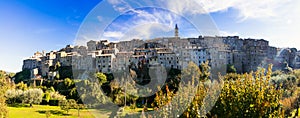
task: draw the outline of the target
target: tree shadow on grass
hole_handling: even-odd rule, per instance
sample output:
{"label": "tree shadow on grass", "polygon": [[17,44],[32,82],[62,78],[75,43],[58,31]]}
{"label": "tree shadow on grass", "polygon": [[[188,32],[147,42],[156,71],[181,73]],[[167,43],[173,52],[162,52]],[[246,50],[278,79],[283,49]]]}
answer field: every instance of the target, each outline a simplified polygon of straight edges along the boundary
{"label": "tree shadow on grass", "polygon": [[35,111],[41,114],[46,114],[47,111],[49,111],[52,115],[65,116],[69,116],[72,114],[67,114],[62,111],[58,110],[38,110],[39,111]]}
{"label": "tree shadow on grass", "polygon": [[14,107],[18,108],[25,107],[30,107],[30,105],[26,104],[15,103],[13,104],[8,104],[9,107]]}

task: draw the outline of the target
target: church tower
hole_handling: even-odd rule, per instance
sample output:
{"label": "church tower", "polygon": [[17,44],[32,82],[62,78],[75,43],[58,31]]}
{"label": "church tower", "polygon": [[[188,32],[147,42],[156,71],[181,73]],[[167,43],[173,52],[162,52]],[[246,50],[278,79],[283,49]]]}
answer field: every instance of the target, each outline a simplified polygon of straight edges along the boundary
{"label": "church tower", "polygon": [[177,24],[175,26],[175,37],[179,37],[178,30],[179,30]]}

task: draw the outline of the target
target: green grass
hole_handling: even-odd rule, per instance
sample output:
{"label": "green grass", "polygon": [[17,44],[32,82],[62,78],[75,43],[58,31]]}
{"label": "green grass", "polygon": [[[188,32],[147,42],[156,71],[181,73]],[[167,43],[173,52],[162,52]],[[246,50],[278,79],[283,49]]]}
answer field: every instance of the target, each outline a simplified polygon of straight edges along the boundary
{"label": "green grass", "polygon": [[[54,106],[37,105],[33,105],[33,107],[31,108],[27,106],[16,106],[8,107],[9,113],[9,118],[46,118],[46,114],[47,110],[51,114],[49,118],[78,118],[78,114],[77,110],[73,109],[71,109],[68,113],[68,114],[64,111],[61,110],[60,107]],[[79,118],[95,118],[95,116],[100,118],[104,118],[109,116],[111,112],[103,110],[95,110],[91,109],[93,110],[80,110],[80,116]]]}
{"label": "green grass", "polygon": [[[8,107],[9,113],[9,118],[46,118],[46,114],[47,112],[51,114],[49,118],[78,118],[78,111],[74,109],[71,109],[67,114],[66,111],[61,110],[60,107],[56,106],[38,105],[33,105],[33,108],[29,107],[29,105],[25,105],[15,104],[16,105],[11,105]],[[105,118],[109,117],[112,112],[113,111],[109,109],[111,108],[108,108],[104,109],[94,109],[84,110],[80,110],[80,114],[79,118]],[[142,110],[142,108],[131,109],[128,107],[127,107],[123,110],[126,110],[121,114],[125,114],[138,115]],[[150,108],[148,110],[152,111],[154,109]]]}

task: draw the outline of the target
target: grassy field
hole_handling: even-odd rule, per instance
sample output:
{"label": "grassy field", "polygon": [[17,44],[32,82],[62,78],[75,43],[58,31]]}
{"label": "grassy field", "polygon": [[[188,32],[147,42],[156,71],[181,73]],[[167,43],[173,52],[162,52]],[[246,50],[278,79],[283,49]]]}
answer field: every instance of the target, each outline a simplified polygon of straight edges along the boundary
{"label": "grassy field", "polygon": [[[112,110],[106,109],[98,109],[80,110],[80,116],[78,117],[78,111],[74,109],[72,109],[67,113],[64,111],[59,108],[61,107],[56,106],[36,105],[35,104],[32,108],[28,105],[26,106],[12,106],[8,107],[9,113],[9,118],[47,118],[46,113],[47,112],[49,112],[51,114],[49,118],[106,118],[109,117],[112,112]],[[140,116],[136,113],[141,112],[142,108],[137,108],[133,110],[134,109],[129,109],[129,107],[126,107],[124,113],[123,111],[124,116],[126,114],[130,114],[136,116]],[[151,108],[147,109],[150,110],[154,110]]]}
{"label": "grassy field", "polygon": [[[21,106],[15,107],[8,107],[9,113],[9,118],[46,118],[46,114],[47,110],[51,114],[49,118],[78,118],[78,114],[77,110],[73,109],[68,112],[68,114],[64,111],[60,110],[60,107],[54,106],[36,105],[34,105],[33,108],[27,107],[19,107]],[[109,116],[111,112],[106,110],[80,110],[80,114],[79,118],[95,118],[95,116],[100,118],[104,118]],[[92,111],[93,113],[93,114],[91,113]]]}

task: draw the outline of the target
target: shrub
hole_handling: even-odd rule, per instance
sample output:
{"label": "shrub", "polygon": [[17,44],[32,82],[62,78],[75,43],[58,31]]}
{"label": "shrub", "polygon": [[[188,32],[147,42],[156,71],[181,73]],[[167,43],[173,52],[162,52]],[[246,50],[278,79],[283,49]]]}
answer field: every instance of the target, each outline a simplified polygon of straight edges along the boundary
{"label": "shrub", "polygon": [[36,104],[40,104],[38,103],[42,102],[43,95],[43,91],[40,89],[39,89],[33,88],[35,89],[31,89],[24,91],[23,96],[24,96],[23,103]]}
{"label": "shrub", "polygon": [[247,74],[243,74],[240,79],[234,80],[230,80],[224,81],[224,86],[217,102],[214,108],[212,109],[211,114],[223,117],[282,117],[283,113],[282,111],[282,107],[280,103],[282,92],[282,88],[275,88],[270,82],[271,75],[272,71],[271,72],[271,65],[265,75],[264,69],[256,71],[254,75],[253,73]]}

